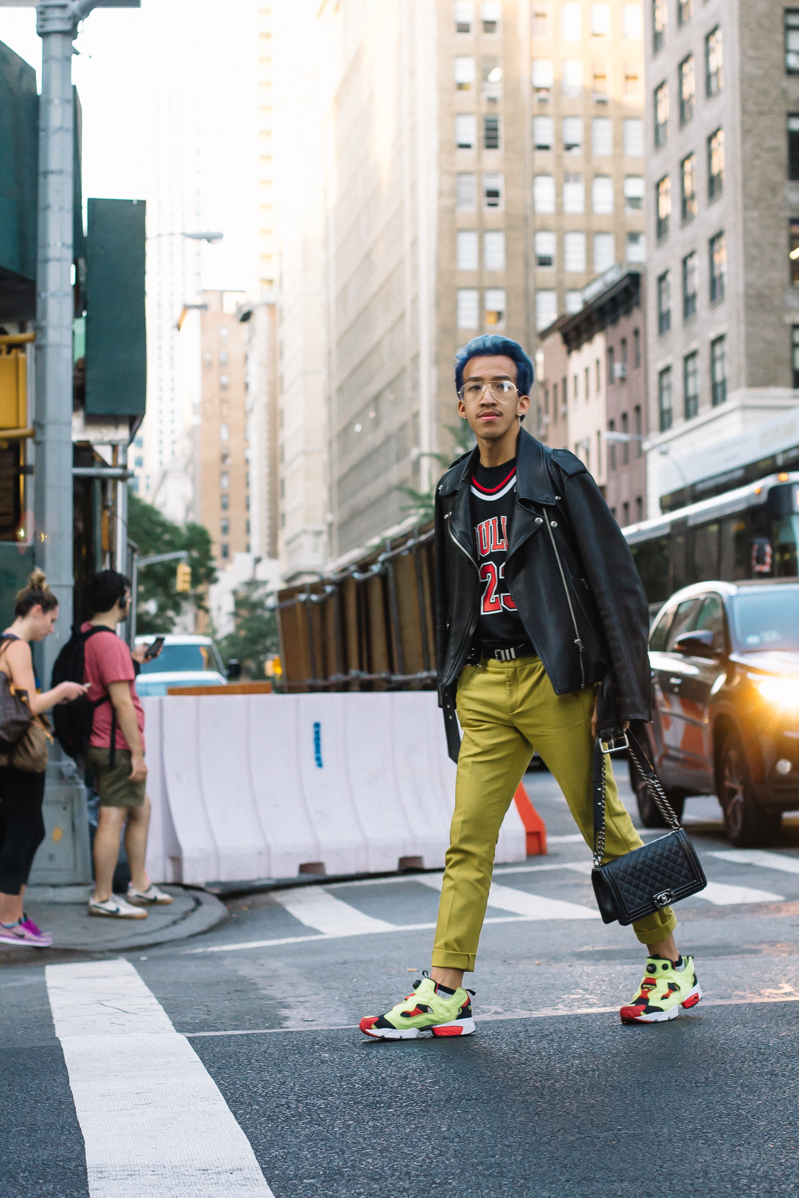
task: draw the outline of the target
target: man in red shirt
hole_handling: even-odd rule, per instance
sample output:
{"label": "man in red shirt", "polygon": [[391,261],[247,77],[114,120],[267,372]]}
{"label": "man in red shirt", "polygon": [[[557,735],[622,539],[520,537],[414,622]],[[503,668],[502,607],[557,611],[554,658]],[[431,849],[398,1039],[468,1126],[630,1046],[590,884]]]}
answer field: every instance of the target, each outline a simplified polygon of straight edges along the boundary
{"label": "man in red shirt", "polygon": [[[130,582],[116,571],[106,570],[91,577],[85,595],[87,605],[94,614],[81,628],[82,633],[98,627],[109,631],[97,632],[86,639],[84,651],[84,682],[89,684],[88,697],[96,704],[85,764],[93,776],[99,796],[98,825],[94,841],[95,889],[88,906],[89,915],[122,918],[146,919],[148,906],[170,904],[173,898],[151,884],[145,868],[146,846],[151,806],[146,791],[147,768],[145,763],[144,712],[134,686],[136,674],[133,660],[143,661],[145,645],[133,651],[115,634],[116,627],[126,619],[130,603]],[[131,876],[126,899],[113,894],[112,883],[118,859],[120,839],[123,829]]]}

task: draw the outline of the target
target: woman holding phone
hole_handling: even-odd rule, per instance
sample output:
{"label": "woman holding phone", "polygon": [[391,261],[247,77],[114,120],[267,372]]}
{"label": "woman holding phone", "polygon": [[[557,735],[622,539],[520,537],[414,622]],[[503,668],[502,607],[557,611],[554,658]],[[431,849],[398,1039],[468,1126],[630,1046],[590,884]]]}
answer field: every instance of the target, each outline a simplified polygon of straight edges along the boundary
{"label": "woman holding phone", "polygon": [[[45,835],[42,811],[46,771],[30,772],[14,767],[12,752],[0,767],[0,945],[47,947],[52,943],[52,936],[42,932],[23,910],[24,893],[35,854]],[[0,637],[0,671],[6,674],[15,689],[26,692],[32,716],[41,715],[56,704],[77,698],[87,689],[77,682],[64,682],[45,693],[37,693],[30,644],[42,640],[52,632],[58,615],[58,599],[47,586],[45,575],[39,570],[33,570],[27,587],[16,595],[13,622]]]}

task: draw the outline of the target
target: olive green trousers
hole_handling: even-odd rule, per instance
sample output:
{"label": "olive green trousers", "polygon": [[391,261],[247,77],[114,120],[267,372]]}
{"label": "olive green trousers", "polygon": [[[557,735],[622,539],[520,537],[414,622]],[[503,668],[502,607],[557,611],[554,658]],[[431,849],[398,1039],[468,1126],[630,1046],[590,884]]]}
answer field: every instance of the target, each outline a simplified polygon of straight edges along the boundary
{"label": "olive green trousers", "polygon": [[[592,777],[593,740],[590,728],[597,687],[557,697],[538,657],[529,656],[505,663],[485,658],[480,665],[464,667],[458,686],[457,711],[463,734],[458,764],[455,803],[432,958],[432,965],[473,971],[491,880],[495,849],[501,824],[535,748],[560,786],[581,834],[593,850]],[[625,854],[643,844],[619,796],[611,770],[607,768],[605,861]],[[640,943],[659,943],[677,927],[673,911],[668,907],[631,925]]]}

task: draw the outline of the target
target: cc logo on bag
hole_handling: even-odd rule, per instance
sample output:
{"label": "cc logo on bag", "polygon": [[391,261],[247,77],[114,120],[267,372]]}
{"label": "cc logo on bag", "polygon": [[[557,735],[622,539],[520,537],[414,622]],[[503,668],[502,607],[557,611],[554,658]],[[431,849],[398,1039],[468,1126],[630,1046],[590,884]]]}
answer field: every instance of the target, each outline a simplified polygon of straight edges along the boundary
{"label": "cc logo on bag", "polygon": [[654,896],[653,897],[653,902],[657,908],[662,908],[668,905],[672,901],[673,893],[671,890],[666,890]]}

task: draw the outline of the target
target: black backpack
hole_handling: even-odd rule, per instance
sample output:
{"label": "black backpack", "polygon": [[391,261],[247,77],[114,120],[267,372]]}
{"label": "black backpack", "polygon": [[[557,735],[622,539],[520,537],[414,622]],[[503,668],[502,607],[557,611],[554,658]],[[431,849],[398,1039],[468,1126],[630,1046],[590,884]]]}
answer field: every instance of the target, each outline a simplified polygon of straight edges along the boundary
{"label": "black backpack", "polygon": [[[94,713],[97,707],[111,700],[108,694],[93,702],[86,694],[68,702],[56,704],[52,710],[55,736],[66,753],[74,759],[86,752],[92,732]],[[54,664],[52,674],[52,687],[56,686],[65,681],[84,683],[85,661],[85,643],[92,635],[104,631],[116,635],[113,630],[103,625],[94,625],[84,632],[77,628],[61,650]],[[111,756],[110,763],[113,768],[116,740],[116,713],[112,706]]]}

